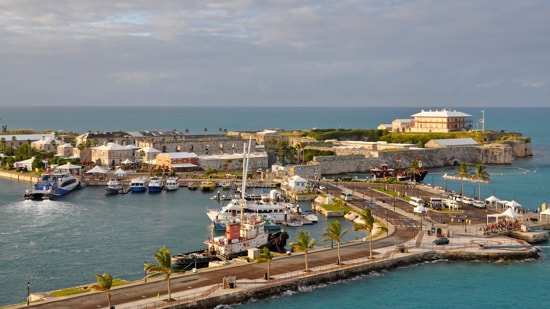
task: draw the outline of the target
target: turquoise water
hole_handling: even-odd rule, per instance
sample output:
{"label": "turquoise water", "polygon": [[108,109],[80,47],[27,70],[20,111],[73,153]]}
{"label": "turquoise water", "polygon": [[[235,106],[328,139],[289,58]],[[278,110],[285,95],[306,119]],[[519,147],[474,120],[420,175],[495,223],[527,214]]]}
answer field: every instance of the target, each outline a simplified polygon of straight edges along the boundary
{"label": "turquoise water", "polygon": [[[23,191],[30,185],[0,179],[0,276],[2,284],[0,291],[0,305],[25,301],[27,280],[31,283],[31,291],[46,291],[94,282],[96,273],[108,272],[114,276],[130,280],[142,279],[143,262],[151,259],[157,249],[165,245],[174,253],[203,248],[202,241],[211,234],[204,209],[217,207],[217,203],[209,199],[210,195],[183,188],[176,192],[164,192],[160,194],[130,194],[119,196],[105,196],[103,188],[89,187],[73,193],[58,201],[35,202],[22,200]],[[539,308],[545,299],[546,278],[550,264],[546,258],[549,249],[543,246],[544,258],[540,261],[528,261],[500,264],[438,262],[413,266],[394,271],[373,274],[339,283],[320,287],[304,287],[301,292],[287,294],[275,299],[247,304],[241,307],[296,308],[308,305],[318,308],[365,307],[415,308],[444,307],[454,308],[499,306],[506,307]],[[82,131],[90,130],[185,129],[202,133],[205,126],[214,134],[220,127],[232,130],[261,129],[268,127],[295,128],[329,127],[368,128],[416,113],[420,109],[364,109],[354,108],[332,109],[245,109],[241,108],[205,109],[172,108],[168,113],[159,114],[157,109],[65,109],[61,112],[55,109],[25,109],[8,108],[2,110],[1,121],[10,128],[27,128]],[[550,181],[550,138],[543,129],[549,109],[485,109],[486,128],[519,131],[532,138],[535,157],[516,161],[512,166],[489,167],[492,183],[480,185],[482,196],[495,195],[502,199],[515,199],[527,208],[537,209],[548,197],[547,185]],[[441,177],[445,172],[454,173],[454,169],[431,170],[425,181],[449,189],[460,190],[460,181],[445,180]],[[479,194],[477,184],[465,182],[465,193],[473,195]],[[320,236],[326,220],[305,228]],[[480,110],[464,109],[468,113],[481,117]],[[521,124],[515,120],[518,114],[529,119]],[[350,233],[348,239],[364,236]],[[293,235],[298,229],[287,228]],[[349,222],[342,221],[345,227],[351,227]]]}

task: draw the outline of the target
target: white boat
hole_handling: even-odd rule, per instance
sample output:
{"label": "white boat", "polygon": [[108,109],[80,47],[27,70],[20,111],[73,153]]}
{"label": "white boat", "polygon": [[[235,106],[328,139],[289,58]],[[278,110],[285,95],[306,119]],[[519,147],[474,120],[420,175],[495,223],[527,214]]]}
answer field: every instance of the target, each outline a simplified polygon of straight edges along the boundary
{"label": "white boat", "polygon": [[107,183],[107,184],[105,189],[107,194],[117,194],[121,192],[123,188],[123,187],[122,183],[115,178],[111,178]]}
{"label": "white boat", "polygon": [[149,192],[150,193],[154,193],[161,192],[163,189],[164,185],[161,177],[153,176],[149,178],[148,188]]}
{"label": "white boat", "polygon": [[25,191],[25,199],[31,199],[36,200],[49,199],[62,196],[80,187],[81,183],[79,179],[72,175],[68,173],[53,172],[42,175],[37,183],[29,190]]}
{"label": "white boat", "polygon": [[142,177],[138,177],[131,180],[130,185],[131,191],[134,192],[145,192],[147,189],[147,181],[146,179]]}
{"label": "white boat", "polygon": [[166,182],[165,187],[167,191],[171,191],[178,190],[180,186],[179,179],[178,177],[169,177]]}

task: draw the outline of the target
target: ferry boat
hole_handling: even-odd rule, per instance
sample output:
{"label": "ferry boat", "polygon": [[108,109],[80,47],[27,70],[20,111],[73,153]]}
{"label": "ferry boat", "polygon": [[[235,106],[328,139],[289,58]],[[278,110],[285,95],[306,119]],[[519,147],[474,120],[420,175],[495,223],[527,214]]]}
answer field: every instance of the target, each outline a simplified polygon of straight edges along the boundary
{"label": "ferry boat", "polygon": [[59,197],[65,195],[81,186],[81,183],[79,179],[72,175],[68,174],[63,175],[57,179],[57,183],[54,185],[53,192],[52,194],[56,197]]}
{"label": "ferry boat", "polygon": [[209,192],[214,191],[216,187],[214,183],[211,181],[202,181],[199,186],[199,190],[203,192]]}
{"label": "ferry boat", "polygon": [[162,178],[155,176],[153,176],[149,178],[148,189],[150,194],[151,193],[155,193],[160,192],[162,191],[164,186],[162,180]]}
{"label": "ferry boat", "polygon": [[32,188],[25,191],[24,198],[32,200],[44,200],[51,199],[62,196],[81,186],[79,179],[67,173],[51,172],[42,175]]}
{"label": "ferry boat", "polygon": [[130,185],[131,191],[134,192],[145,192],[147,189],[147,181],[146,179],[142,177],[138,177],[131,180]]}
{"label": "ferry boat", "polygon": [[179,179],[178,177],[169,177],[166,182],[165,187],[167,191],[173,191],[178,190],[180,186]]}
{"label": "ferry boat", "polygon": [[193,191],[198,189],[198,187],[197,183],[193,182],[189,182],[187,185],[187,187],[188,189]]}

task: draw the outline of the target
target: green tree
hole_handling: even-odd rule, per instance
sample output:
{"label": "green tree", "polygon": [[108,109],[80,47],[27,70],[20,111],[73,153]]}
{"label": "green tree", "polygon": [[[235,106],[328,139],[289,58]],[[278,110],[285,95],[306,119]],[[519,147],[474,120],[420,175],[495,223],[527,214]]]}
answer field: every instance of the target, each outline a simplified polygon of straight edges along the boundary
{"label": "green tree", "polygon": [[113,282],[113,279],[111,275],[107,273],[102,274],[104,275],[96,274],[97,283],[90,286],[90,289],[96,291],[102,292],[106,295],[108,303],[108,308],[111,308],[111,297],[110,290],[112,286]]}
{"label": "green tree", "polygon": [[270,268],[271,262],[275,256],[267,247],[263,247],[261,250],[259,255],[257,259],[255,260],[259,263],[267,263],[267,276],[266,280],[270,280]]}
{"label": "green tree", "polygon": [[478,184],[478,200],[481,200],[481,188],[480,183],[489,181],[490,179],[489,173],[486,170],[485,166],[480,162],[478,162],[475,167],[475,171],[472,177],[473,179],[477,180]]}
{"label": "green tree", "polygon": [[309,271],[308,262],[308,253],[310,249],[314,246],[316,242],[315,238],[311,238],[311,235],[309,231],[305,231],[301,230],[296,236],[297,242],[291,242],[290,245],[291,248],[296,251],[302,251],[304,252],[305,264],[305,272]]}
{"label": "green tree", "polygon": [[169,250],[164,246],[158,250],[153,258],[157,261],[157,264],[153,263],[145,263],[144,270],[147,274],[144,279],[164,275],[164,280],[167,281],[168,299],[170,301],[172,300],[171,296],[171,292],[170,277],[172,272],[171,263],[171,254]]}
{"label": "green tree", "polygon": [[465,195],[464,194],[464,178],[466,178],[470,177],[470,168],[465,162],[461,162],[458,167],[458,171],[457,175],[460,177],[461,181],[461,196]]}
{"label": "green tree", "polygon": [[[372,245],[373,235],[372,235],[375,225],[375,220],[369,208],[365,208],[360,214],[359,212],[359,218],[358,222],[354,223],[353,229],[354,231],[363,230],[367,231],[369,235],[369,257],[372,258]],[[387,229],[383,227],[379,227],[383,230]]]}
{"label": "green tree", "polygon": [[[415,176],[420,174],[422,169],[420,164],[420,160],[416,159],[411,162],[411,166],[408,167],[406,171],[410,174],[416,175]],[[416,180],[416,177],[415,178]]]}
{"label": "green tree", "polygon": [[340,253],[340,246],[342,238],[348,233],[348,229],[346,229],[342,230],[340,222],[336,220],[332,221],[334,222],[331,222],[324,228],[325,232],[322,236],[323,237],[321,241],[323,242],[330,241],[336,241],[337,245],[337,262],[338,266],[341,262]]}

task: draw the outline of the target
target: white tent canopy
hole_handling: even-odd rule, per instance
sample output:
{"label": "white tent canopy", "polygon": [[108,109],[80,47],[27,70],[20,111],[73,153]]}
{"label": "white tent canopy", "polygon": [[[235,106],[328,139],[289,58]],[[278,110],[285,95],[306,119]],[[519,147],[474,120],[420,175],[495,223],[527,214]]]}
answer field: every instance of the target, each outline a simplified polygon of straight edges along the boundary
{"label": "white tent canopy", "polygon": [[514,209],[510,207],[503,212],[499,214],[495,214],[487,215],[487,226],[490,217],[495,218],[496,218],[497,223],[499,219],[501,217],[507,217],[513,219],[521,217],[521,215],[517,213],[516,213]]}
{"label": "white tent canopy", "polygon": [[125,164],[133,164],[134,162],[128,159],[125,160],[120,163]]}
{"label": "white tent canopy", "polygon": [[95,167],[85,173],[91,174],[94,173],[104,174],[108,172],[107,171],[101,167],[99,166],[95,166]]}
{"label": "white tent canopy", "polygon": [[124,177],[126,175],[126,171],[122,170],[123,169],[120,169],[116,170],[113,174],[116,176],[120,177]]}
{"label": "white tent canopy", "polygon": [[501,200],[493,195],[491,195],[491,196],[485,199],[485,201],[488,201],[489,203],[493,203]]}
{"label": "white tent canopy", "polygon": [[69,171],[74,170],[80,170],[81,168],[81,166],[80,165],[76,165],[72,164],[69,162],[68,162],[65,164],[57,167],[58,170],[65,170]]}
{"label": "white tent canopy", "polygon": [[522,205],[516,201],[514,200],[511,201],[507,203],[506,202],[506,206],[514,208],[522,207]]}

